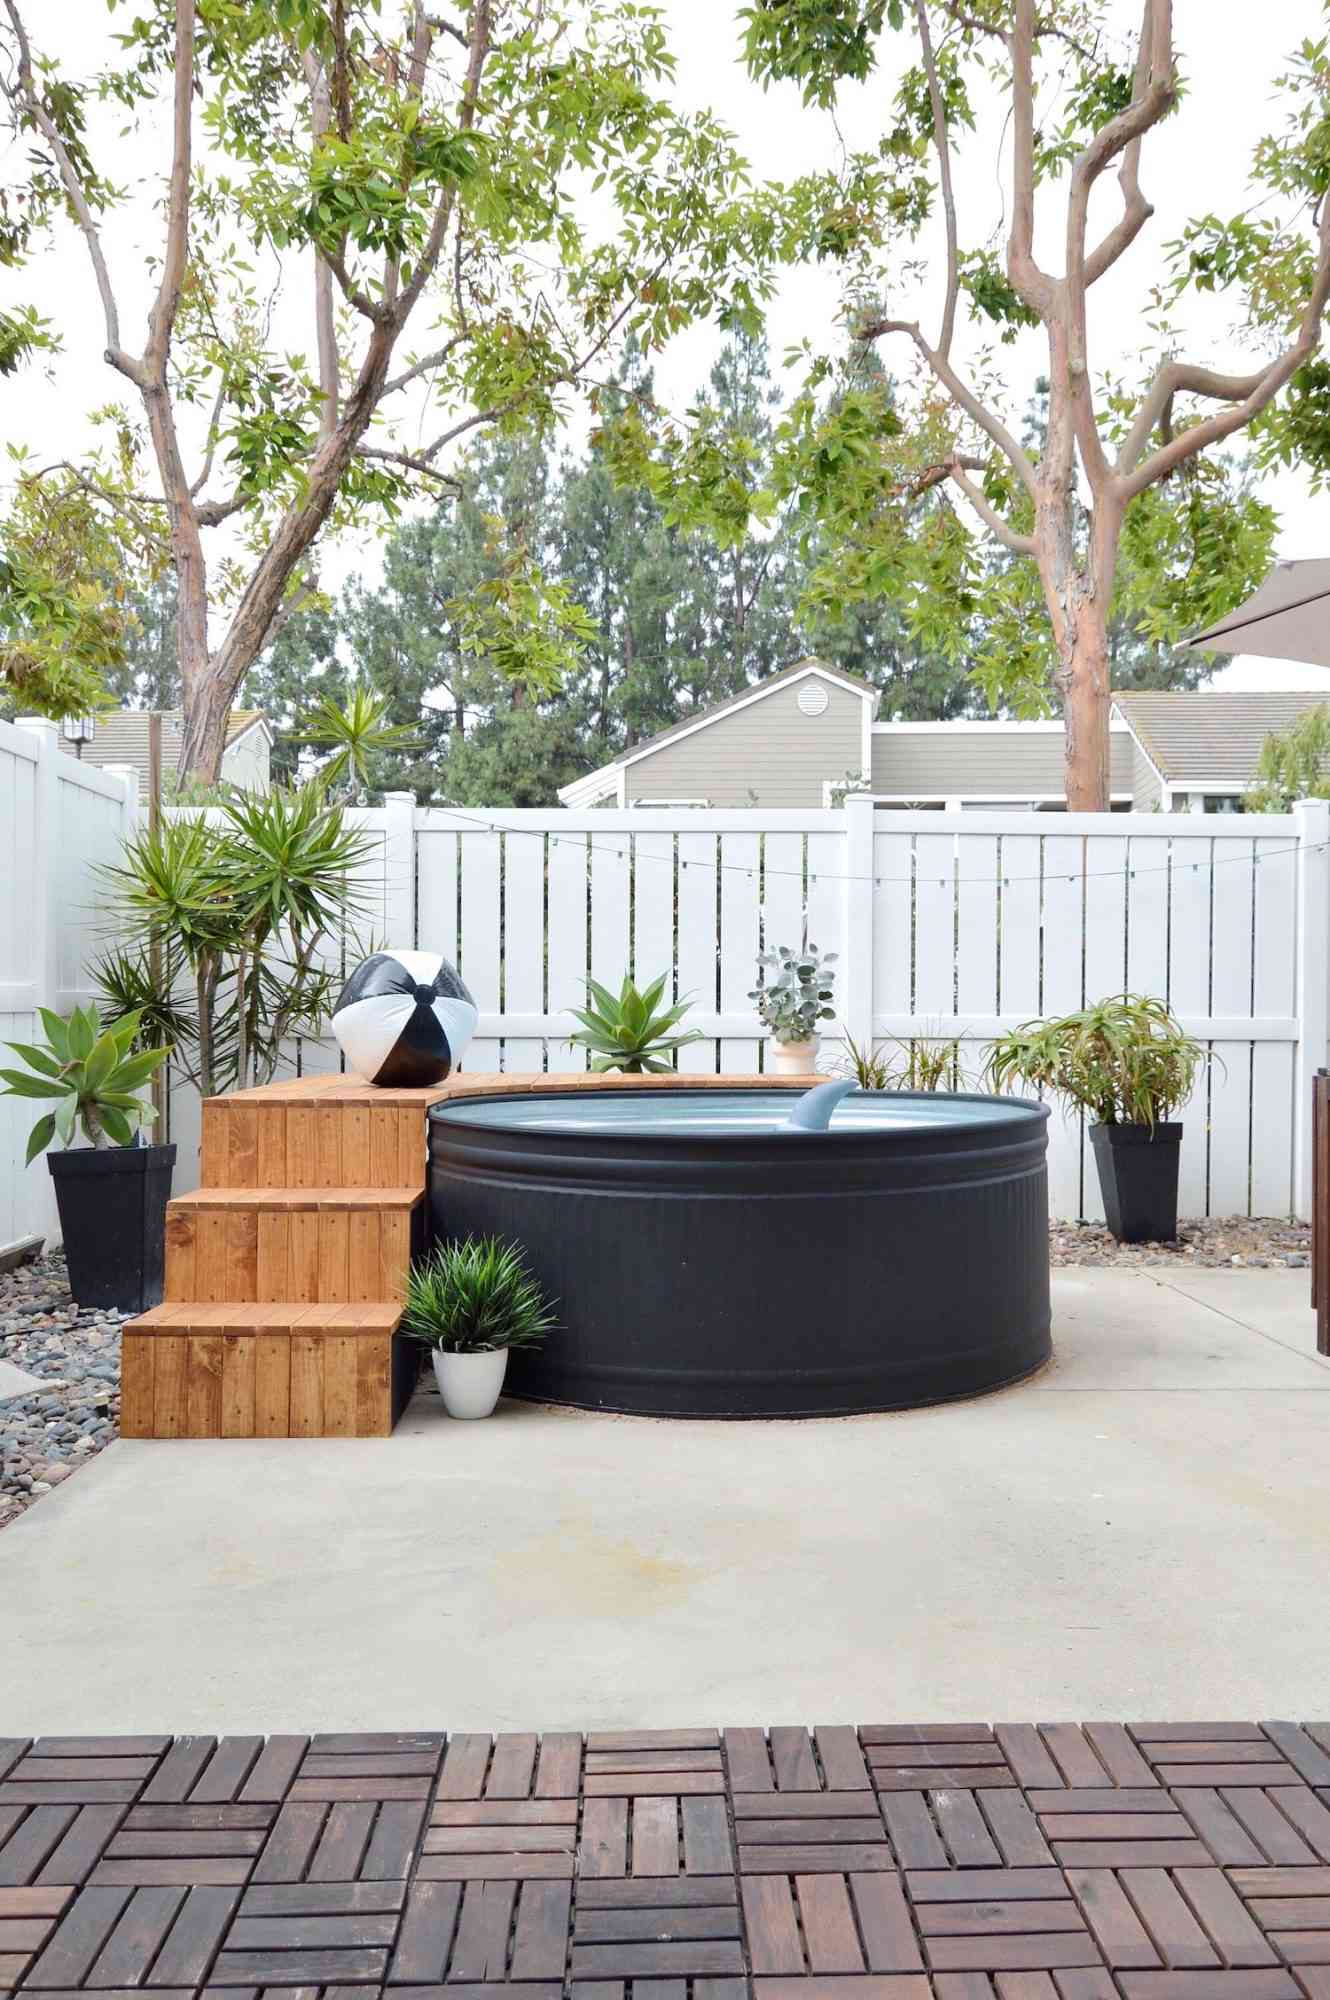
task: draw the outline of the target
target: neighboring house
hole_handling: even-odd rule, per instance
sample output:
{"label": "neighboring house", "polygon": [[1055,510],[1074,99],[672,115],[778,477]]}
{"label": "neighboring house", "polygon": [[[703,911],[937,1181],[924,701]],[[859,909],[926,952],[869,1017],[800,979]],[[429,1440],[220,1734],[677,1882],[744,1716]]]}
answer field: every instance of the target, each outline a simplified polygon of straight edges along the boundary
{"label": "neighboring house", "polygon": [[[60,737],[61,748],[72,756],[81,754],[82,761],[99,767],[132,766],[138,771],[140,795],[146,797],[148,782],[148,712],[116,709],[96,715],[92,741],[79,745]],[[230,715],[221,768],[222,780],[244,790],[267,791],[270,783],[270,756],[275,737],[271,725],[259,711],[233,711]],[[177,770],[182,737],[182,713],[175,711],[162,713],[162,769],[164,778]]]}
{"label": "neighboring house", "polygon": [[[809,658],[623,752],[618,758],[559,790],[560,802],[573,809],[608,805],[797,808],[825,806],[849,781],[884,805],[945,810],[1064,809],[1064,727],[1060,721],[977,720],[902,722],[877,720],[878,692],[858,678]],[[1317,694],[1124,693],[1116,697],[1110,727],[1111,801],[1117,811],[1237,810],[1256,769],[1264,739],[1324,699]]]}
{"label": "neighboring house", "polygon": [[1285,732],[1309,710],[1330,704],[1328,692],[1125,692],[1115,697],[1114,708],[1131,734],[1138,778],[1136,804],[1138,810],[1213,812],[1240,812],[1245,791],[1254,782],[1263,745],[1270,734]]}

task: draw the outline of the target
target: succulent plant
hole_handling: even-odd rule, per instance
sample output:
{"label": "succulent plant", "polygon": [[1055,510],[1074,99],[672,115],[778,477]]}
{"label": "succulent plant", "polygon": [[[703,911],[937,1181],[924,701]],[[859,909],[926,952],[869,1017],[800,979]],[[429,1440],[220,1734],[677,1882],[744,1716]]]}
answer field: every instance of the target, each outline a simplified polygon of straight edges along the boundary
{"label": "succulent plant", "polygon": [[828,970],[839,956],[835,952],[822,953],[810,942],[798,951],[781,946],[759,955],[758,966],[772,974],[747,996],[756,1003],[759,1018],[781,1043],[810,1041],[818,1032],[818,1021],[835,1019],[834,1008],[829,1004],[834,996],[834,972]]}

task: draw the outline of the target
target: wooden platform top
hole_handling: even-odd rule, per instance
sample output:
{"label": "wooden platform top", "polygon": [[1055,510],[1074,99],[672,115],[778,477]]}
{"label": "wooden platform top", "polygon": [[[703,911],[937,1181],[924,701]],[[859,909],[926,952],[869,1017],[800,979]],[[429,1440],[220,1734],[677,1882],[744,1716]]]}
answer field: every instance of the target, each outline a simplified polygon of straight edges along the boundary
{"label": "wooden platform top", "polygon": [[266,1332],[341,1335],[393,1333],[401,1317],[401,1305],[393,1301],[310,1304],[239,1301],[214,1303],[191,1302],[155,1306],[130,1323],[130,1332],[175,1336],[183,1332],[252,1334]]}
{"label": "wooden platform top", "polygon": [[209,1186],[172,1198],[172,1212],[182,1213],[202,1209],[262,1208],[266,1211],[353,1209],[410,1208],[424,1198],[420,1187],[308,1187],[278,1188]]}
{"label": "wooden platform top", "polygon": [[394,1107],[428,1107],[450,1098],[523,1092],[629,1088],[636,1089],[805,1089],[826,1077],[792,1078],[769,1075],[671,1072],[659,1075],[592,1074],[584,1072],[518,1073],[462,1072],[439,1084],[419,1089],[381,1088],[355,1075],[330,1074],[286,1079],[205,1101],[211,1104],[292,1104],[300,1106],[357,1103]]}
{"label": "wooden platform top", "polygon": [[1330,1727],[1284,1722],[965,1724],[795,1727],[446,1735],[442,1728],[353,1734],[65,1736],[0,1740],[0,1987],[53,2000],[156,1994],[163,2000],[466,2000],[887,2000],[1328,2000],[1330,1986]]}

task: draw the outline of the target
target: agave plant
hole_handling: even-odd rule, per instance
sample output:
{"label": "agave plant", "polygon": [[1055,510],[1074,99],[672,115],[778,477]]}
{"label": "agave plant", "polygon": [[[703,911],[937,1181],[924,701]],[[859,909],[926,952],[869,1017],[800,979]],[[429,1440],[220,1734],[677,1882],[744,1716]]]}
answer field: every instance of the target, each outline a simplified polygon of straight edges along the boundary
{"label": "agave plant", "polygon": [[706,1038],[698,1029],[674,1036],[671,1032],[689,1010],[688,997],[658,1012],[669,974],[663,974],[641,992],[629,976],[625,976],[618,995],[589,978],[587,1008],[573,1010],[583,1029],[569,1038],[570,1046],[581,1046],[590,1053],[592,1072],[659,1073],[671,1070],[677,1049]]}
{"label": "agave plant", "polygon": [[140,1028],[140,1015],[132,1012],[104,1029],[95,1008],[75,1009],[67,1020],[46,1009],[39,1010],[46,1037],[46,1044],[7,1043],[28,1067],[26,1071],[0,1069],[1,1094],[51,1102],[51,1108],[38,1119],[29,1137],[25,1163],[29,1163],[57,1137],[69,1148],[80,1125],[90,1146],[131,1145],[138,1129],[156,1114],[137,1094],[169,1055],[168,1047],[130,1053]]}
{"label": "agave plant", "polygon": [[472,1353],[537,1346],[557,1323],[517,1247],[494,1236],[441,1245],[411,1267],[400,1330],[410,1337],[445,1353]]}

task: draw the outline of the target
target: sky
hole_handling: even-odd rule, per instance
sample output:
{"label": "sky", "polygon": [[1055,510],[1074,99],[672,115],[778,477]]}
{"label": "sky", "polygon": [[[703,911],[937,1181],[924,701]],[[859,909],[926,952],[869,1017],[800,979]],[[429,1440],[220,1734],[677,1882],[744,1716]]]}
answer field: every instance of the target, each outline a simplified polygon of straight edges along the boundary
{"label": "sky", "polygon": [[[1188,96],[1181,112],[1147,140],[1141,181],[1157,212],[1125,259],[1092,293],[1091,368],[1135,375],[1149,332],[1146,302],[1163,269],[1163,250],[1189,216],[1210,209],[1226,215],[1249,205],[1247,167],[1254,143],[1277,119],[1273,85],[1291,48],[1324,26],[1322,0],[1175,0],[1176,37]],[[732,129],[758,180],[828,167],[842,146],[872,143],[889,117],[895,77],[882,73],[842,92],[836,116],[804,109],[792,84],[763,91],[742,71],[734,10],[710,0],[660,0],[678,67],[674,96],[685,108],[710,108]],[[47,381],[36,369],[0,381],[0,436],[28,444],[41,462],[79,455],[89,442],[88,412],[126,387],[106,367],[97,297],[80,243],[68,232],[21,277],[22,291],[62,328],[66,350]],[[1003,227],[1007,159],[1004,107],[995,94],[956,158],[956,186],[962,242],[978,245]],[[788,274],[772,304],[767,327],[773,360],[806,337],[821,348],[833,343],[838,301],[834,275],[815,266]],[[26,15],[39,47],[72,64],[91,66],[110,50],[106,0],[27,0]],[[1263,480],[1261,491],[1281,515],[1280,556],[1330,555],[1330,495],[1314,495],[1295,469]],[[109,247],[121,277],[125,344],[140,345],[149,283],[143,252],[153,241],[150,210],[136,201],[133,215],[110,225]],[[695,328],[655,359],[657,393],[682,409],[715,358],[719,337],[709,328]],[[1183,326],[1182,352],[1213,365],[1251,365],[1252,358],[1222,301],[1210,299]],[[164,127],[123,137],[113,124],[97,135],[111,144],[114,175],[149,196],[166,150]],[[1241,659],[1221,671],[1213,684],[1229,687],[1330,687],[1330,669]],[[894,273],[890,307],[927,325],[937,317],[937,245],[927,237],[921,246],[924,274]],[[1018,414],[1042,367],[1041,335],[1032,331],[997,352],[997,365]],[[378,546],[363,538],[323,547],[324,587],[377,572]],[[1063,206],[1055,191],[1042,200],[1035,247],[1048,268],[1060,269],[1057,227]],[[307,352],[311,346],[298,292],[276,309],[283,339]],[[1125,37],[1139,17],[1139,0],[1111,0],[1111,15]],[[963,327],[958,357],[974,365],[981,341]],[[1114,213],[1116,186],[1110,179],[1101,189],[1100,226]],[[883,357],[899,373],[913,364],[898,346]]]}

